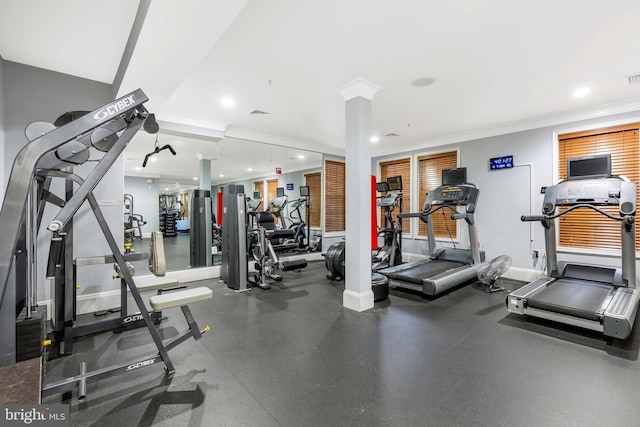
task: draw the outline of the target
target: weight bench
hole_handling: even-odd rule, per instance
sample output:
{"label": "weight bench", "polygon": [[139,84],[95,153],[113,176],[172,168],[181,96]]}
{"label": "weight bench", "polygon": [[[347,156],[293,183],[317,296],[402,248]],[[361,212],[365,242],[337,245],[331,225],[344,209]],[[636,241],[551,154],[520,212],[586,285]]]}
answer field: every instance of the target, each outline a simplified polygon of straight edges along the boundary
{"label": "weight bench", "polygon": [[189,329],[165,345],[166,349],[169,350],[192,336],[197,340],[201,337],[203,333],[210,330],[208,325],[201,331],[191,313],[188,304],[209,299],[211,299],[213,294],[211,289],[204,287],[198,287],[175,292],[158,295],[151,297],[149,301],[151,306],[155,312],[161,312],[164,310],[176,307],[180,307],[188,323]]}

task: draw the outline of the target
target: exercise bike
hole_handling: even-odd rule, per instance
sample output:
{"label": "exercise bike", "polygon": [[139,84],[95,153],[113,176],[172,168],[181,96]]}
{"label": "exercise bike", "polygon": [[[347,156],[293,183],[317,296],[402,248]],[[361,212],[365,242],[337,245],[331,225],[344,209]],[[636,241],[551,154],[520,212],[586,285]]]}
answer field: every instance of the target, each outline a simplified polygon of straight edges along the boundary
{"label": "exercise bike", "polygon": [[271,288],[271,283],[282,281],[282,276],[277,273],[277,270],[288,271],[298,271],[307,266],[307,260],[296,260],[281,262],[280,261],[271,243],[268,235],[279,232],[276,230],[269,230],[263,227],[259,227],[251,232],[252,236],[251,240],[255,242],[251,251],[255,262],[254,266],[257,271],[248,275],[248,281],[250,286],[256,286],[266,290]]}
{"label": "exercise bike", "polygon": [[387,182],[381,182],[376,184],[377,192],[386,193],[378,198],[378,206],[384,207],[384,226],[378,228],[378,241],[381,237],[383,241],[383,246],[372,252],[372,270],[377,271],[384,268],[397,265],[402,263],[402,223],[400,218],[393,219],[393,213],[396,208],[402,213],[402,198],[403,194],[401,192],[391,193]]}

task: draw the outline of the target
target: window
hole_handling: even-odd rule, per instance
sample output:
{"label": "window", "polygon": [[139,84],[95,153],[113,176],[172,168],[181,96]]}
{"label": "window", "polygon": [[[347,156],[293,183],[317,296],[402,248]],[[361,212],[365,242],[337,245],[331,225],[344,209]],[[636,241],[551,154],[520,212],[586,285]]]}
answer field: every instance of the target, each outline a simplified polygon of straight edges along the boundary
{"label": "window", "polygon": [[321,226],[320,222],[321,212],[321,173],[305,174],[305,183],[309,188],[310,197],[309,198],[309,223],[308,227],[315,227],[319,228]]}
{"label": "window", "polygon": [[341,232],[345,231],[345,193],[346,189],[345,178],[345,163],[337,161],[325,160],[325,232]]}
{"label": "window", "polygon": [[[441,185],[441,180],[442,170],[457,167],[457,151],[418,156],[418,174],[419,210],[421,211],[426,200],[426,193]],[[457,239],[457,234],[456,221],[450,219],[452,211],[448,209],[443,209],[431,216],[434,228],[434,233],[436,238],[446,238]],[[426,224],[420,220],[419,223],[418,236],[426,236]]]}
{"label": "window", "polygon": [[[388,177],[401,176],[403,188],[402,192],[403,196],[402,200],[403,212],[409,212],[411,209],[411,165],[410,158],[404,158],[380,163],[380,181],[386,181]],[[411,233],[411,222],[405,219],[402,224],[402,229],[403,233]],[[379,216],[381,225],[384,224],[384,208],[380,208]],[[396,215],[401,212],[397,209],[393,212]],[[397,215],[395,219],[397,220]]]}
{"label": "window", "polygon": [[[262,181],[254,181],[253,183],[254,187],[254,191],[259,193],[259,196],[262,200],[263,198],[262,203],[258,209],[258,211],[264,211],[266,206],[268,203],[264,198],[264,182]],[[249,195],[253,198],[253,194]]]}
{"label": "window", "polygon": [[[271,200],[277,197],[278,179],[271,179],[267,181],[267,197],[263,200],[264,210],[267,210]],[[277,217],[275,217],[275,224],[278,225],[279,221]]]}
{"label": "window", "polygon": [[[611,153],[612,175],[623,175],[636,184],[640,181],[639,164],[639,136],[640,123],[635,124],[568,134],[558,136],[558,149],[559,154],[558,175],[560,179],[566,178],[566,162],[568,158]],[[559,246],[575,248],[596,249],[620,249],[620,226],[619,222],[608,219],[590,210],[580,209],[560,217],[558,221],[559,235]],[[605,211],[617,216],[619,212],[617,207],[605,207]],[[638,238],[639,227],[636,231],[636,250],[638,250],[640,242]]]}

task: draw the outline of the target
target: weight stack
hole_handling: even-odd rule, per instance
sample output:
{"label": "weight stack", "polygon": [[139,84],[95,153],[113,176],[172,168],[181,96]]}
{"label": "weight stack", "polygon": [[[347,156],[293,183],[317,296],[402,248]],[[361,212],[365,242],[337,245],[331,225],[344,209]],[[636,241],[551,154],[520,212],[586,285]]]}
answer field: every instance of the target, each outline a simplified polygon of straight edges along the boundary
{"label": "weight stack", "polygon": [[43,345],[46,335],[46,305],[41,305],[32,310],[30,319],[26,319],[26,307],[22,310],[16,321],[16,362],[19,362],[37,357],[43,356]]}

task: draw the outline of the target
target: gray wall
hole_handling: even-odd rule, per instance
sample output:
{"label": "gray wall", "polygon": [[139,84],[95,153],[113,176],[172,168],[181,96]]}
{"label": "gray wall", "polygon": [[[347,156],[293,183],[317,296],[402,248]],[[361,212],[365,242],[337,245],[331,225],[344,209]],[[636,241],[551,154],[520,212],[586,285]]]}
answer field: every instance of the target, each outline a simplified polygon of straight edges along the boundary
{"label": "gray wall", "polygon": [[[12,62],[6,61],[3,64],[2,81],[5,119],[4,126],[5,137],[4,156],[4,168],[5,188],[15,156],[27,142],[24,133],[25,126],[34,121],[45,121],[52,122],[64,112],[76,110],[92,110],[112,100],[112,89],[110,85],[32,67]],[[122,155],[93,192],[100,204],[109,226],[117,241],[121,246],[123,241],[123,179],[124,163]],[[74,257],[104,255],[111,252],[98,228],[98,224],[89,208],[84,204],[74,218]],[[81,299],[83,295],[119,289],[119,282],[111,279],[113,272],[112,265],[80,268],[78,280],[78,294]],[[43,218],[43,226],[38,237],[38,262],[40,270],[38,274],[38,301],[51,299],[51,284],[44,277],[44,266],[48,252],[50,233],[45,230],[46,225],[59,209],[48,205]],[[88,162],[73,171],[84,177],[96,163]],[[52,188],[58,195],[63,187],[63,182],[54,182]]]}
{"label": "gray wall", "polygon": [[134,203],[134,213],[142,215],[147,224],[142,226],[143,237],[148,237],[152,231],[159,231],[159,208],[158,204],[159,192],[159,180],[156,178],[147,178],[124,176],[124,194],[132,194]]}
{"label": "gray wall", "polygon": [[[519,218],[524,214],[541,212],[542,200],[541,187],[553,184],[554,174],[554,133],[563,133],[571,129],[623,120],[640,118],[640,112],[636,112],[570,123],[464,142],[447,146],[413,151],[408,155],[448,149],[460,149],[459,166],[467,167],[468,179],[480,188],[480,196],[476,217],[480,244],[488,259],[504,254],[511,256],[514,266],[528,269],[541,267],[532,258],[530,249],[544,249],[544,237],[542,228],[539,223],[522,223]],[[513,154],[516,167],[510,170],[488,171],[488,158]],[[619,261],[590,255],[565,253],[561,259],[597,263],[614,264]],[[404,238],[403,243],[404,253],[426,254],[426,240]],[[466,228],[459,228],[460,247],[468,247],[469,243]],[[372,171],[376,173],[379,161],[400,155],[372,158]],[[413,193],[412,211],[421,210],[417,205],[417,193]],[[441,241],[437,246],[452,246],[447,242]],[[407,205],[405,212],[410,211]]]}

